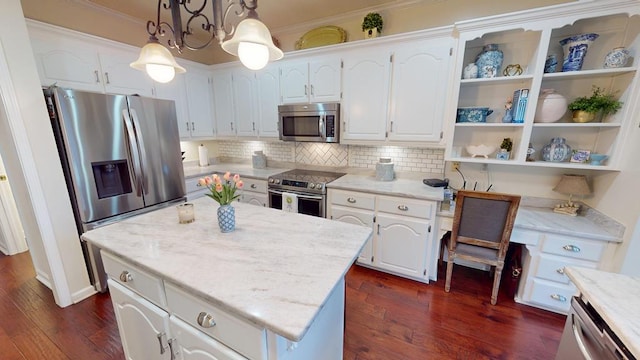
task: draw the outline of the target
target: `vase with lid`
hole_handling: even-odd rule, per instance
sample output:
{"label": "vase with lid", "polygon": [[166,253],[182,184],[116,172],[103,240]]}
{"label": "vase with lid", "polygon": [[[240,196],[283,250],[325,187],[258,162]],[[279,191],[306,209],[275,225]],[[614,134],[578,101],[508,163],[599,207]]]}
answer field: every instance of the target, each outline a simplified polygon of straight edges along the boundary
{"label": "vase with lid", "polygon": [[586,56],[589,45],[600,36],[594,33],[589,33],[587,34],[582,34],[569,37],[560,41],[560,45],[562,46],[564,54],[564,59],[562,67],[562,72],[573,71],[577,71],[581,70],[585,56]]}
{"label": "vase with lid", "polygon": [[567,111],[567,100],[563,95],[556,93],[554,89],[542,89],[536,108],[536,114],[534,120],[537,123],[549,123],[559,121]]}
{"label": "vase with lid", "polygon": [[566,143],[566,139],[561,137],[557,137],[551,139],[550,143],[546,145],[542,148],[542,158],[544,161],[557,162],[561,162],[565,161],[571,157],[572,151],[571,147]]}
{"label": "vase with lid", "polygon": [[625,67],[627,63],[630,56],[629,50],[623,47],[616,47],[608,53],[605,57],[605,61],[603,67],[606,68],[618,68]]}
{"label": "vase with lid", "polygon": [[492,78],[497,76],[500,72],[504,56],[502,51],[498,49],[498,44],[488,44],[483,47],[483,51],[477,56],[476,60],[476,64],[478,68],[478,78]]}

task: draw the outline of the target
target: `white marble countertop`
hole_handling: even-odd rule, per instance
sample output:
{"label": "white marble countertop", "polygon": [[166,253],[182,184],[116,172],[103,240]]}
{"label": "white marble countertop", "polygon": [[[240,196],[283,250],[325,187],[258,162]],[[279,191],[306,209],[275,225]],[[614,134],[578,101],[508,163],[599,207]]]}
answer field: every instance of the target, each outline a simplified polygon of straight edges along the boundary
{"label": "white marble countertop", "polygon": [[442,201],[444,196],[443,193],[443,188],[434,188],[423,184],[421,180],[409,178],[397,178],[391,181],[377,181],[374,176],[368,176],[348,174],[328,183],[326,188],[333,189],[337,189],[358,191],[371,192],[379,194],[395,196],[400,196],[419,199]]}
{"label": "white marble countertop", "polygon": [[553,233],[571,236],[575,236],[588,239],[599,240],[611,242],[622,242],[621,238],[609,232],[601,225],[584,216],[571,216],[555,213],[550,208],[520,207],[513,227]]}
{"label": "white marble countertop", "polygon": [[241,317],[293,341],[300,341],[333,289],[343,277],[372,233],[370,228],[304,215],[239,203],[234,204],[236,212],[236,231],[224,234],[219,231],[216,215],[217,203],[208,198],[194,200],[196,222],[178,225],[177,210],[172,207],[159,210],[86,232],[82,237],[96,246],[154,273],[234,315]]}
{"label": "white marble countertop", "polygon": [[205,175],[210,175],[214,173],[223,174],[227,171],[230,171],[234,174],[238,174],[242,177],[247,177],[265,180],[270,176],[289,170],[291,168],[269,167],[262,169],[257,169],[252,167],[252,164],[238,163],[219,163],[203,167],[196,164],[195,165],[185,164],[184,169],[184,175],[186,179],[196,177],[201,177]]}
{"label": "white marble countertop", "polygon": [[625,345],[636,358],[640,358],[640,277],[635,277],[592,269],[573,267],[566,267],[566,273],[580,291],[584,299],[589,302],[598,313],[606,322],[611,329]]}

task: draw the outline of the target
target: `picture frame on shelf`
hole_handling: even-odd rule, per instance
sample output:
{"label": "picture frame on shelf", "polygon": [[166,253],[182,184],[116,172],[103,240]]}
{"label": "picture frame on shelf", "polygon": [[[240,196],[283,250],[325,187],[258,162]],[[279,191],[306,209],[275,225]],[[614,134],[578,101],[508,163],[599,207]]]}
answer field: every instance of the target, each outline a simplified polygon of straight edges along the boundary
{"label": "picture frame on shelf", "polygon": [[590,154],[590,150],[573,150],[570,162],[575,163],[587,163],[589,159]]}

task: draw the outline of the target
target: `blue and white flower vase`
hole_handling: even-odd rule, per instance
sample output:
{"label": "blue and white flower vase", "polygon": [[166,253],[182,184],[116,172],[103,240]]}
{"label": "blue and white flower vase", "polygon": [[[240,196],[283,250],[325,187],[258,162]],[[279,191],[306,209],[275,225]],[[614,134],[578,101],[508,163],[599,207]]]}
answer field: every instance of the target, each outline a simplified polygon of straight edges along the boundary
{"label": "blue and white flower vase", "polygon": [[556,71],[557,66],[558,62],[556,54],[551,54],[547,56],[547,57],[544,68],[544,73],[555,73]]}
{"label": "blue and white flower vase", "polygon": [[476,64],[478,68],[478,78],[492,78],[497,76],[500,74],[501,68],[503,61],[503,52],[499,50],[497,44],[488,44],[483,47],[483,51],[477,56],[476,60]]}
{"label": "blue and white flower vase", "polygon": [[505,113],[503,117],[502,118],[502,122],[505,123],[511,123],[513,120],[512,112],[510,108],[509,110],[505,110]]}
{"label": "blue and white flower vase", "polygon": [[221,232],[226,233],[231,232],[235,230],[235,210],[233,206],[229,205],[221,205],[217,210],[218,222]]}
{"label": "blue and white flower vase", "polygon": [[564,39],[559,42],[562,47],[564,52],[564,59],[562,69],[563,72],[572,71],[577,71],[581,70],[589,45],[600,36],[594,33],[587,34],[584,34],[572,36]]}
{"label": "blue and white flower vase", "polygon": [[629,50],[623,47],[617,47],[610,51],[605,57],[605,61],[603,67],[606,68],[618,68],[625,67],[627,63],[630,56]]}
{"label": "blue and white flower vase", "polygon": [[562,162],[568,160],[572,154],[572,150],[570,146],[566,142],[566,138],[557,137],[556,138],[552,138],[550,143],[546,145],[542,148],[542,158],[544,161],[555,162]]}

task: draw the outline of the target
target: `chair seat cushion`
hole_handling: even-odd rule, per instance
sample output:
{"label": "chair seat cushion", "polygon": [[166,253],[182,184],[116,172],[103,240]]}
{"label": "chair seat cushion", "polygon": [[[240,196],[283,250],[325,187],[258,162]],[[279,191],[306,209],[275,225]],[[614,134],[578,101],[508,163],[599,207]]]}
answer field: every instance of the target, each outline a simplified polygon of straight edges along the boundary
{"label": "chair seat cushion", "polygon": [[487,260],[496,261],[498,260],[498,249],[493,249],[467,244],[461,243],[457,243],[456,250],[456,255],[463,255],[470,256],[487,259]]}

